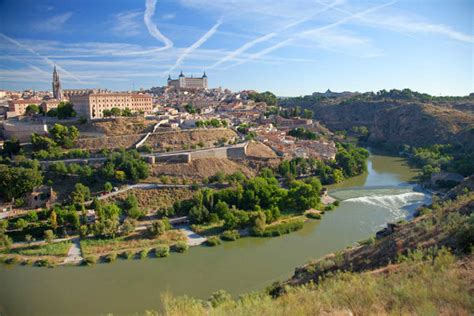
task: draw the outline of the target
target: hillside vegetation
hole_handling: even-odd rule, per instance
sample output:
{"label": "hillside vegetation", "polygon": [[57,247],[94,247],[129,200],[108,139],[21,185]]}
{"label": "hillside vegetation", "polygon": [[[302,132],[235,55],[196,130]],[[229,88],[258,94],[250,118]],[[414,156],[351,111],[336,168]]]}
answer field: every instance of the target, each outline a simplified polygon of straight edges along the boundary
{"label": "hillside vegetation", "polygon": [[[471,315],[474,310],[474,262],[472,254],[474,239],[474,195],[462,186],[461,195],[452,200],[436,202],[428,208],[421,208],[418,215],[412,222],[391,225],[377,238],[373,237],[361,242],[359,246],[326,257],[296,269],[294,276],[286,282],[273,284],[266,292],[254,293],[243,295],[237,300],[232,299],[225,291],[217,291],[206,301],[183,297],[174,298],[170,294],[163,297],[164,315],[409,315]],[[159,315],[155,311],[147,315]]]}
{"label": "hillside vegetation", "polygon": [[448,144],[466,146],[474,149],[474,97],[436,97],[418,93],[406,89],[402,90],[380,91],[376,94],[372,93],[359,94],[351,97],[307,97],[291,98],[283,100],[281,105],[287,108],[296,108],[311,109],[314,113],[314,118],[320,121],[332,130],[343,130],[350,131],[357,126],[366,126],[369,132],[368,141],[372,144],[383,145],[395,149],[405,144],[412,146],[426,146],[436,144]]}

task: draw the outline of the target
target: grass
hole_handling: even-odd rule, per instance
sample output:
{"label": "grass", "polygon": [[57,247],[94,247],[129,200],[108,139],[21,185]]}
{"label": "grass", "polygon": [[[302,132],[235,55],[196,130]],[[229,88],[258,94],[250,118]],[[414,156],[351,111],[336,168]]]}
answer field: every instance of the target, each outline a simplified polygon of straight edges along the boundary
{"label": "grass", "polygon": [[61,257],[66,256],[71,246],[71,241],[66,241],[62,242],[54,243],[43,245],[38,245],[30,246],[19,248],[12,248],[9,253],[15,253],[20,255],[29,256],[59,256]]}
{"label": "grass", "polygon": [[212,237],[208,237],[206,241],[206,245],[213,247],[221,244],[221,239],[219,237],[215,236],[210,236]]}
{"label": "grass", "polygon": [[275,224],[268,225],[263,232],[259,233],[254,232],[257,236],[264,237],[271,237],[280,236],[300,229],[303,228],[304,222],[303,220],[299,218],[295,218],[295,219],[286,220],[279,222]]}
{"label": "grass", "polygon": [[221,220],[215,223],[206,224],[208,225],[200,224],[199,225],[195,224],[191,225],[191,229],[198,234],[202,236],[211,236],[220,234],[224,229],[224,222],[225,221]]}
{"label": "grass", "polygon": [[[317,283],[288,289],[287,293],[273,300],[267,293],[255,293],[243,295],[239,300],[234,300],[221,294],[224,299],[205,301],[184,297],[175,298],[168,294],[162,297],[164,308],[163,315],[173,316],[184,315],[267,315],[283,316],[316,315],[324,314],[333,315],[353,314],[358,315],[431,315],[435,314],[458,315],[469,315],[474,308],[474,299],[469,292],[472,287],[473,276],[472,267],[468,268],[456,261],[455,257],[448,252],[444,252],[432,260],[424,261],[417,260],[399,264],[396,271],[388,273],[363,273],[341,272],[329,276]],[[160,315],[157,311],[146,315]]]}
{"label": "grass", "polygon": [[240,238],[240,235],[238,231],[236,230],[227,230],[223,232],[220,237],[221,237],[222,240],[229,241],[234,241]]}
{"label": "grass", "polygon": [[142,236],[126,237],[120,237],[113,239],[85,239],[81,240],[81,249],[84,256],[95,255],[102,255],[114,252],[123,252],[134,251],[135,253],[143,249],[147,248],[147,249],[155,247],[162,244],[172,244],[185,239],[185,238],[181,232],[175,230],[165,231],[163,235],[155,239],[149,239]]}

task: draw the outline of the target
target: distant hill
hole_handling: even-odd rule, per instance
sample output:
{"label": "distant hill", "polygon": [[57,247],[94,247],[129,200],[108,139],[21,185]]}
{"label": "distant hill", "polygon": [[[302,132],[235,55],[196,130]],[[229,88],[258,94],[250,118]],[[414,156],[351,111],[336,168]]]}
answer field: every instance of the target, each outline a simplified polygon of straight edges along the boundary
{"label": "distant hill", "polygon": [[355,126],[366,126],[369,130],[369,143],[396,147],[406,144],[413,146],[423,146],[435,144],[445,144],[450,143],[474,148],[474,96],[458,97],[435,97],[407,90],[393,90],[374,93],[357,94],[350,97],[343,97],[331,98],[320,96],[311,96],[287,99],[279,104],[285,107],[293,107],[297,106],[313,110],[315,118],[333,130],[350,130]]}

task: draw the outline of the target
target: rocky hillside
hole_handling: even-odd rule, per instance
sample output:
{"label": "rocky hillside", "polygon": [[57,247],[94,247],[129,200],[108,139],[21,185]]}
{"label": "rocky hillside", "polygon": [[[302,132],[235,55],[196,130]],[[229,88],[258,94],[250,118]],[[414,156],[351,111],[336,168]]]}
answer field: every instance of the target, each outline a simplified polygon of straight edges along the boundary
{"label": "rocky hillside", "polygon": [[473,219],[474,205],[474,193],[465,193],[467,190],[460,190],[464,192],[453,200],[448,200],[433,205],[429,208],[420,209],[420,215],[412,221],[407,223],[389,224],[387,228],[377,234],[377,238],[371,238],[363,242],[357,247],[335,254],[331,254],[321,259],[296,269],[294,276],[283,284],[276,286],[273,290],[273,295],[278,295],[285,291],[287,285],[293,286],[305,284],[309,282],[316,282],[325,276],[336,271],[349,271],[356,272],[373,271],[379,269],[395,269],[398,264],[412,254],[415,250],[420,251],[420,255],[427,256],[435,254],[440,248],[444,247],[461,256],[465,253],[472,251],[474,240],[474,223]]}
{"label": "rocky hillside", "polygon": [[330,105],[322,104],[313,106],[315,117],[332,130],[350,130],[355,126],[366,126],[369,130],[369,136],[368,140],[370,143],[395,147],[405,144],[413,146],[424,146],[434,144],[444,144],[448,143],[461,145],[474,146],[474,115],[468,112],[463,112],[452,108],[439,106],[429,103],[394,101],[352,101],[348,100],[338,104]]}

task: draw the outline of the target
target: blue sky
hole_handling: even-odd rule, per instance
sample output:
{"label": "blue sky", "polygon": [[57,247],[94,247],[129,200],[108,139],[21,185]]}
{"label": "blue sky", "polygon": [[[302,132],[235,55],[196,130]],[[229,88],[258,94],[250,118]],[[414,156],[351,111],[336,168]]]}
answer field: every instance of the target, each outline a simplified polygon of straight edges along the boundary
{"label": "blue sky", "polygon": [[208,73],[211,88],[221,86],[232,90],[251,89],[272,91],[281,96],[295,96],[328,89],[335,91],[376,91],[382,89],[407,88],[436,95],[464,95],[474,92],[474,33],[473,28],[474,0],[376,0],[366,1],[344,0],[82,0],[53,1],[41,0],[0,0],[0,89],[50,89],[52,66],[57,65],[64,88],[100,87],[115,90],[125,90],[165,85],[168,74],[176,77],[181,69],[187,75],[201,75],[204,70]]}

